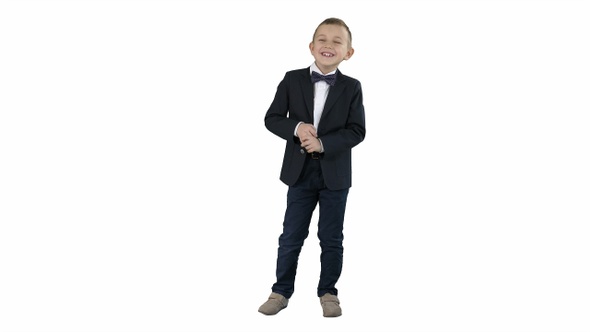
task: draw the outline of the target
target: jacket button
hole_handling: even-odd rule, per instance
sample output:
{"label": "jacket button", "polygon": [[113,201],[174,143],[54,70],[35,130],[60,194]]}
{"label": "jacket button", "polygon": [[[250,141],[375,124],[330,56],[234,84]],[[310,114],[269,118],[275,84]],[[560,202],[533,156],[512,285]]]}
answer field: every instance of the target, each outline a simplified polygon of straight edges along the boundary
{"label": "jacket button", "polygon": [[303,154],[305,154],[305,150],[304,149],[300,149],[300,153]]}

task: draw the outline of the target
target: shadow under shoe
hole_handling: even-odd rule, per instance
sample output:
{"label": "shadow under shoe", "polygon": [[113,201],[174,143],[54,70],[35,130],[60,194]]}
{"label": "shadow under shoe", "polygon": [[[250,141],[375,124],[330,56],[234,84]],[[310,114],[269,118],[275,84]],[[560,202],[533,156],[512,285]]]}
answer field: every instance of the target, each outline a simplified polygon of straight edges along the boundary
{"label": "shadow under shoe", "polygon": [[267,301],[260,306],[258,310],[261,313],[267,315],[274,315],[283,309],[287,307],[288,303],[288,299],[282,295],[274,292],[272,292],[269,297]]}

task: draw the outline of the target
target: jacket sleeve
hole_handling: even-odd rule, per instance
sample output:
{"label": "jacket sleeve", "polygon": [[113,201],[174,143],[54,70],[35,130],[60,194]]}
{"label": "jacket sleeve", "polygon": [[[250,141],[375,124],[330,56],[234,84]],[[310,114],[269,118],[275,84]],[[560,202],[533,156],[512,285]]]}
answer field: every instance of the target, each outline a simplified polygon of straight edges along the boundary
{"label": "jacket sleeve", "polygon": [[289,118],[289,100],[290,78],[290,74],[286,73],[284,77],[278,86],[273,100],[265,115],[264,121],[266,127],[269,131],[282,138],[288,140],[296,139],[294,132],[299,121],[294,119]]}

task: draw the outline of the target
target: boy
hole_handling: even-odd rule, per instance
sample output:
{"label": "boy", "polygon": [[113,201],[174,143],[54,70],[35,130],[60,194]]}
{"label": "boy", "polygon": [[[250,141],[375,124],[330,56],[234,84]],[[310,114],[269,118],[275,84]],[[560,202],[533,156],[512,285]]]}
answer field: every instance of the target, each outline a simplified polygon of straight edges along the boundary
{"label": "boy", "polygon": [[309,67],[287,72],[279,84],[273,101],[265,116],[265,126],[269,131],[286,140],[286,144],[280,176],[281,181],[288,185],[287,206],[283,223],[283,230],[280,236],[276,270],[276,281],[272,287],[272,292],[267,301],[259,307],[259,312],[268,315],[274,315],[286,307],[293,292],[298,258],[305,239],[308,235],[311,218],[315,207],[319,202],[318,236],[321,248],[321,271],[317,291],[324,317],[336,317],[342,315],[335,285],[341,275],[343,255],[343,224],[348,192],[351,185],[351,149],[365,139],[365,116],[360,82],[353,78],[343,75],[338,69],[339,64],[353,55],[352,38],[348,26],[339,18],[328,18],[317,26],[309,47],[315,61]]}

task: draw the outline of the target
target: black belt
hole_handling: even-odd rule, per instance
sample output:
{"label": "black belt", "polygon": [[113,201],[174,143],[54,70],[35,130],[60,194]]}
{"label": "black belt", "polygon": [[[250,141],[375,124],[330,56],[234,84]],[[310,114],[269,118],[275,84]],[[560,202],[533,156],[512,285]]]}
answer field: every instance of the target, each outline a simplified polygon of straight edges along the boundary
{"label": "black belt", "polygon": [[[312,159],[317,160],[319,160],[322,156],[323,158],[324,153],[314,152],[306,154]],[[305,153],[305,151],[304,149],[300,149],[300,153],[303,154]]]}
{"label": "black belt", "polygon": [[309,153],[309,155],[312,159],[317,160],[318,160],[322,157],[323,157],[324,154],[323,153],[315,152],[311,152],[313,153]]}

